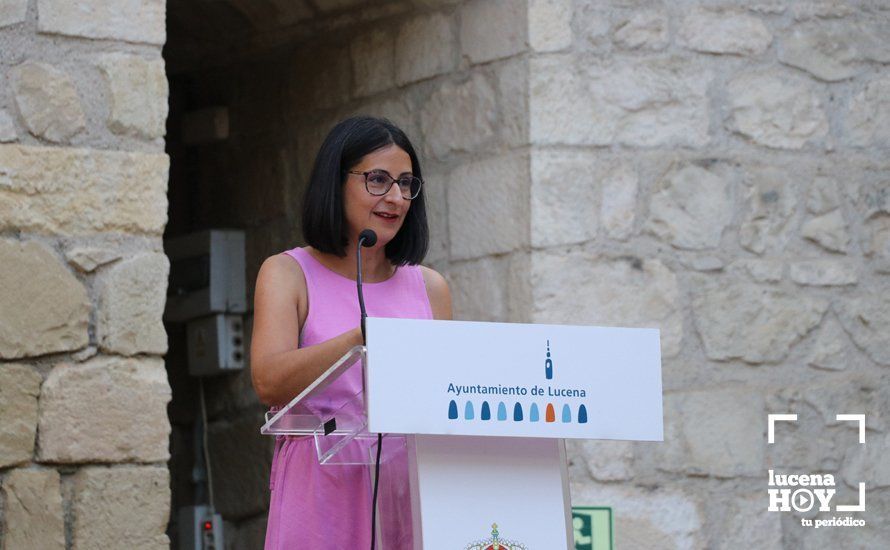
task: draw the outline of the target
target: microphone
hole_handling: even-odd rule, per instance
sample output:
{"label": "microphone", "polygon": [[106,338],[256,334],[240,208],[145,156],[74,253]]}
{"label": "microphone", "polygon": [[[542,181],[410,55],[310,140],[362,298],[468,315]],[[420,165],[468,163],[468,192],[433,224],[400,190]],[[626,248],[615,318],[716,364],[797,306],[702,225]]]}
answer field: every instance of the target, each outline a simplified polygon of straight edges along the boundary
{"label": "microphone", "polygon": [[365,321],[367,315],[364,302],[362,287],[362,274],[361,251],[362,247],[371,247],[375,245],[377,241],[377,235],[372,229],[365,229],[360,232],[358,242],[357,253],[357,278],[356,276],[358,298],[360,307],[361,319],[360,319],[363,342],[366,346],[367,342],[366,340]]}
{"label": "microphone", "polygon": [[375,245],[377,241],[377,237],[376,232],[370,229],[365,229],[360,232],[359,237],[359,242],[361,246],[366,247],[371,247]]}

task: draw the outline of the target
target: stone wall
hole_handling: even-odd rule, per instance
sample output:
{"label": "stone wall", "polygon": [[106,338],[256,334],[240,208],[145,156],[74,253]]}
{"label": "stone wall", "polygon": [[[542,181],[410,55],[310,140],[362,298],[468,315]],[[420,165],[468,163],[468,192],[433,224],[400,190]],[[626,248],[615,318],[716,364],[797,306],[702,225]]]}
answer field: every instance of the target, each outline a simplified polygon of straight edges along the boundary
{"label": "stone wall", "polygon": [[[320,139],[338,119],[359,112],[387,116],[408,131],[422,155],[433,237],[428,262],[449,278],[459,319],[660,327],[662,335],[665,443],[586,442],[569,445],[574,504],[614,506],[621,548],[875,547],[890,534],[881,521],[890,511],[888,354],[890,246],[889,165],[890,12],[880,0],[833,1],[482,0],[292,1],[285,10],[270,2],[177,3],[167,8],[162,0],[0,0],[0,454],[0,549],[113,545],[122,527],[138,547],[168,546],[171,494],[174,509],[197,501],[190,483],[197,383],[185,374],[183,333],[161,323],[168,267],[161,238],[210,227],[238,227],[247,231],[248,294],[263,258],[301,243],[298,204]],[[230,548],[258,547],[264,535],[271,441],[256,434],[262,413],[247,372],[207,382],[210,444],[217,497]],[[853,503],[858,479],[868,482],[866,529],[803,529],[797,515],[766,513],[766,469],[832,472],[840,479],[837,500]],[[765,444],[767,412],[798,412],[799,423],[779,426],[776,445]],[[856,445],[856,430],[835,420],[835,413],[868,413],[867,447]],[[182,134],[203,116],[213,130],[197,143]]]}
{"label": "stone wall", "polygon": [[[883,518],[890,512],[890,479],[879,454],[887,452],[889,357],[885,350],[890,334],[887,228],[890,220],[890,174],[887,89],[890,84],[890,6],[881,2],[698,2],[529,0],[530,232],[522,268],[531,287],[530,321],[659,327],[662,335],[665,443],[585,442],[570,445],[573,500],[576,504],[613,505],[617,520],[616,543],[623,548],[780,548],[875,547],[889,535]],[[839,479],[838,502],[856,503],[858,480],[867,483],[866,528],[816,530],[800,526],[800,515],[767,513],[766,477],[768,470],[833,473]],[[766,444],[766,414],[799,412],[799,424],[779,427],[776,445]],[[835,413],[867,412],[867,446],[858,445],[855,427],[836,422]]]}
{"label": "stone wall", "polygon": [[15,549],[113,546],[123,539],[140,548],[169,547],[165,531],[169,511],[168,452],[169,423],[166,411],[171,392],[161,360],[168,343],[161,321],[169,263],[162,250],[161,236],[166,222],[168,157],[163,153],[164,124],[167,116],[167,83],[159,50],[165,39],[165,3],[161,0],[132,2],[39,0],[0,0],[0,548]]}

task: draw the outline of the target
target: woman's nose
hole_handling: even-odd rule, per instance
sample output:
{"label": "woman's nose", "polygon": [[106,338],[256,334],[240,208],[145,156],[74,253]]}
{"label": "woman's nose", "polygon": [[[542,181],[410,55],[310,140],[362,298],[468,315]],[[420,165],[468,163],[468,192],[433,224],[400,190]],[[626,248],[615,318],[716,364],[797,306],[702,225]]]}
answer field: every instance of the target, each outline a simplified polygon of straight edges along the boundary
{"label": "woman's nose", "polygon": [[390,202],[400,202],[406,200],[402,195],[401,189],[397,181],[393,183],[388,191],[384,196],[384,199]]}

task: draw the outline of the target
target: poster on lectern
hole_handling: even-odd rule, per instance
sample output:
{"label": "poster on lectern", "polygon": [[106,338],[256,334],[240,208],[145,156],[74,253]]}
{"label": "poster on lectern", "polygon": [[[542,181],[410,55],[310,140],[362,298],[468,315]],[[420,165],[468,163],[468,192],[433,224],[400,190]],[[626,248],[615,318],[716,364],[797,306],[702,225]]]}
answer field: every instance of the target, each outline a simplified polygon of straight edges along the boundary
{"label": "poster on lectern", "polygon": [[661,441],[663,437],[660,337],[658,329],[375,318],[367,319],[368,366],[366,370],[366,400],[371,432]]}

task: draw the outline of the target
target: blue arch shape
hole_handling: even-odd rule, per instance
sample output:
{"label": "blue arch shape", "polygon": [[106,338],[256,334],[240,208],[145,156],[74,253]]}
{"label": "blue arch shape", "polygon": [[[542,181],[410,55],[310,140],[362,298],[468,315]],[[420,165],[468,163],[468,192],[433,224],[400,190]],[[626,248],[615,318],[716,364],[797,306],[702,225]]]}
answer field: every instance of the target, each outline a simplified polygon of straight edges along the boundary
{"label": "blue arch shape", "polygon": [[587,410],[584,404],[579,405],[578,416],[577,415],[578,423],[581,424],[587,423],[588,419]]}
{"label": "blue arch shape", "polygon": [[455,401],[451,400],[448,407],[448,418],[451,419],[456,419],[458,418],[458,414],[457,405]]}
{"label": "blue arch shape", "polygon": [[571,423],[571,410],[569,405],[568,404],[564,404],[562,411],[562,422],[565,423]]}
{"label": "blue arch shape", "polygon": [[480,419],[484,421],[490,420],[491,416],[490,409],[489,405],[487,401],[483,401],[480,414]]}
{"label": "blue arch shape", "polygon": [[518,422],[523,420],[523,410],[521,404],[517,401],[514,406],[513,416],[513,420]]}
{"label": "blue arch shape", "polygon": [[507,417],[506,407],[504,402],[499,402],[497,414],[497,417],[498,421],[504,421],[508,418]]}
{"label": "blue arch shape", "polygon": [[468,400],[466,403],[465,408],[464,417],[466,420],[470,420],[474,419],[474,408],[472,403],[473,402]]}
{"label": "blue arch shape", "polygon": [[538,422],[540,418],[538,408],[536,403],[532,403],[529,413],[529,422]]}

